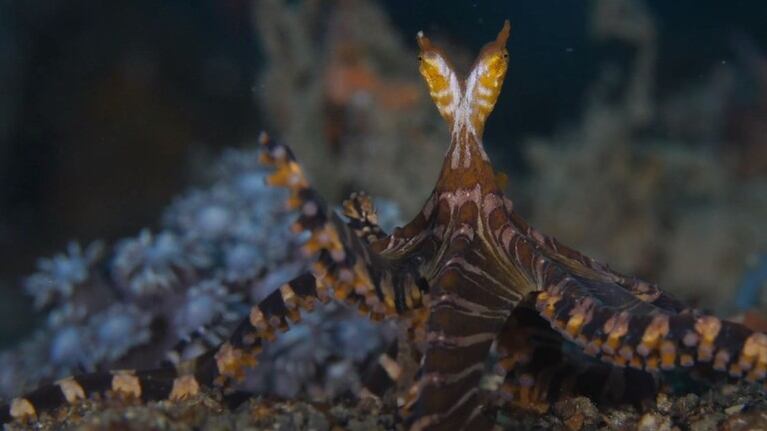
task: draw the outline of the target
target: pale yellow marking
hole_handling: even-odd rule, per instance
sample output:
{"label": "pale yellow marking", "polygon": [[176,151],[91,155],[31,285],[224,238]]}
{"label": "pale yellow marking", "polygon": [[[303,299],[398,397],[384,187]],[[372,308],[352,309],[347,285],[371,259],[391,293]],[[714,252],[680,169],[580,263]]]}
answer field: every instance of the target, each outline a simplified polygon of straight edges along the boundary
{"label": "pale yellow marking", "polygon": [[730,354],[725,350],[719,349],[714,357],[713,369],[720,371],[727,371],[727,365],[730,360]]}
{"label": "pale yellow marking", "polygon": [[718,335],[721,328],[721,322],[718,318],[711,316],[702,316],[696,320],[695,325],[695,329],[702,337],[705,342],[709,343],[713,343]]}
{"label": "pale yellow marking", "polygon": [[412,297],[409,295],[405,295],[405,305],[407,309],[413,309],[414,307],[414,303]]}
{"label": "pale yellow marking", "polygon": [[640,344],[637,348],[638,353],[643,356],[647,356],[658,347],[660,340],[668,334],[669,330],[669,317],[666,315],[657,315],[646,328],[642,337],[642,340]]}
{"label": "pale yellow marking", "polygon": [[260,331],[265,331],[270,328],[262,311],[260,310],[258,306],[252,306],[249,315],[249,320],[251,325],[255,328]]}
{"label": "pale yellow marking", "polygon": [[631,346],[625,345],[619,349],[618,353],[621,357],[627,361],[630,361],[634,356],[634,350]]}
{"label": "pale yellow marking", "polygon": [[379,358],[378,362],[386,372],[389,377],[394,381],[398,380],[402,372],[402,370],[398,363],[387,354],[382,354]]}
{"label": "pale yellow marking", "polygon": [[24,398],[14,398],[11,403],[9,412],[12,418],[19,420],[25,420],[36,417],[36,412],[34,407],[31,402]]}
{"label": "pale yellow marking", "polygon": [[705,362],[711,361],[713,354],[713,344],[721,329],[722,324],[718,318],[711,316],[702,316],[695,321],[695,330],[701,337],[700,343],[698,346],[698,361]]}
{"label": "pale yellow marking", "polygon": [[311,256],[325,249],[330,253],[332,258],[337,262],[343,261],[345,257],[345,252],[337,231],[331,226],[327,224],[326,225],[313,231],[309,239],[304,244],[301,249],[305,256]]}
{"label": "pale yellow marking", "polygon": [[420,305],[422,302],[422,293],[420,289],[416,286],[416,287],[411,288],[409,292],[413,302],[416,306]]}
{"label": "pale yellow marking", "polygon": [[65,397],[68,403],[72,404],[78,400],[85,399],[85,395],[84,390],[80,384],[72,377],[69,377],[55,382],[56,385],[58,385],[62,393]]}
{"label": "pale yellow marking", "polygon": [[218,371],[222,376],[232,378],[238,381],[243,380],[246,368],[254,367],[257,361],[252,355],[248,355],[240,349],[233,347],[228,341],[219,349],[215,356]]}
{"label": "pale yellow marking", "polygon": [[116,393],[119,393],[125,396],[129,396],[137,398],[140,398],[141,394],[141,386],[138,378],[133,373],[133,371],[117,371],[113,373],[111,385],[112,391]]}
{"label": "pale yellow marking", "polygon": [[677,354],[677,350],[675,345],[673,341],[668,340],[664,340],[661,344],[660,350],[661,356],[661,368],[667,370],[673,368],[675,364]]}
{"label": "pale yellow marking", "polygon": [[171,400],[183,400],[198,395],[200,391],[200,387],[195,377],[191,375],[185,375],[176,378],[173,382],[173,386],[169,398]]}
{"label": "pale yellow marking", "polygon": [[545,318],[549,319],[553,318],[554,313],[556,304],[562,299],[561,296],[557,295],[550,294],[546,292],[542,292],[538,295],[537,302],[538,310],[542,313]]}
{"label": "pale yellow marking", "polygon": [[764,379],[767,375],[767,334],[761,333],[755,333],[748,337],[742,350],[739,362],[743,364],[748,363],[749,367],[744,369],[750,369],[746,376],[748,380],[755,381]]}
{"label": "pale yellow marking", "polygon": [[754,362],[767,364],[767,335],[760,333],[754,333],[745,340],[738,363],[743,370],[748,371],[754,367]]}
{"label": "pale yellow marking", "polygon": [[331,292],[331,288],[321,275],[325,268],[317,262],[311,267],[315,275],[315,288],[317,295],[318,300],[322,303],[326,303],[330,301],[331,297],[330,292]]}
{"label": "pale yellow marking", "polygon": [[580,331],[584,324],[586,324],[591,321],[593,314],[592,310],[594,305],[593,301],[586,299],[577,303],[570,313],[571,316],[566,325],[566,331],[570,336],[575,337]]}
{"label": "pale yellow marking", "polygon": [[389,295],[385,295],[384,297],[384,301],[389,310],[393,310],[396,309],[396,305],[393,296]]}
{"label": "pale yellow marking", "polygon": [[288,309],[295,309],[298,305],[298,298],[288,284],[284,284],[279,288],[280,294],[285,304]]}
{"label": "pale yellow marking", "polygon": [[603,351],[609,354],[613,354],[620,343],[620,339],[628,332],[628,328],[630,317],[626,312],[622,312],[617,315],[613,316],[606,321],[603,328],[604,332],[608,334],[608,338],[602,347]]}
{"label": "pale yellow marking", "polygon": [[573,338],[579,331],[584,322],[585,315],[578,313],[571,316],[566,325],[565,331]]}
{"label": "pale yellow marking", "polygon": [[[298,190],[307,188],[309,185],[299,164],[293,161],[290,161],[285,163],[280,163],[276,171],[266,178],[266,183],[271,186],[286,187],[293,190]],[[298,207],[297,206],[292,208],[294,209]]]}

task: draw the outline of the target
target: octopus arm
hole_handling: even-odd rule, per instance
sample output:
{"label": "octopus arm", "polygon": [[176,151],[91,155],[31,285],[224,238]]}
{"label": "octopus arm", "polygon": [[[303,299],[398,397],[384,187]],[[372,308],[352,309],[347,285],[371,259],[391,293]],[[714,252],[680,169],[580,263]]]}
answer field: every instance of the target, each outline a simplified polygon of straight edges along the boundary
{"label": "octopus arm", "polygon": [[512,210],[512,202],[506,198],[506,203],[508,219],[515,228],[533,241],[547,255],[553,260],[562,265],[574,274],[608,283],[612,283],[625,289],[636,298],[671,312],[679,312],[688,308],[685,304],[670,294],[660,289],[657,285],[633,276],[628,276],[614,270],[607,265],[564,244],[552,236],[546,235],[533,227],[517,213]]}
{"label": "octopus arm", "polygon": [[628,367],[617,367],[586,355],[581,348],[567,340],[544,319],[535,308],[538,292],[529,295],[516,307],[500,332],[496,342],[498,358],[494,371],[498,378],[499,385],[494,392],[495,398],[516,408],[539,413],[546,412],[555,401],[574,396],[586,396],[593,400],[604,400],[610,402],[639,402],[652,398],[659,386],[656,375]]}
{"label": "octopus arm", "polygon": [[562,336],[576,343],[587,354],[618,367],[629,367],[650,372],[691,367],[706,367],[754,382],[764,380],[767,369],[767,335],[752,331],[742,325],[724,320],[692,310],[674,312],[641,300],[618,284],[582,278],[562,270],[557,264],[552,264],[544,271],[543,290],[536,296],[535,308]]}

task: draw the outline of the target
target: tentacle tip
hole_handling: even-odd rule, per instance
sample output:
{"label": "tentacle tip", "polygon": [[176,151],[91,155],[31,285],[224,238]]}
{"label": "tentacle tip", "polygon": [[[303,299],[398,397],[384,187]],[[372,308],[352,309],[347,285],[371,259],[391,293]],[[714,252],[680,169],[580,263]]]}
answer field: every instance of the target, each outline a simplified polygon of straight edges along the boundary
{"label": "tentacle tip", "polygon": [[510,35],[511,25],[509,19],[505,19],[503,26],[498,35],[495,42],[502,46],[505,46]]}
{"label": "tentacle tip", "polygon": [[423,31],[422,30],[417,33],[416,37],[419,48],[423,51],[427,50],[432,48],[432,44],[430,40],[430,39],[425,36]]}

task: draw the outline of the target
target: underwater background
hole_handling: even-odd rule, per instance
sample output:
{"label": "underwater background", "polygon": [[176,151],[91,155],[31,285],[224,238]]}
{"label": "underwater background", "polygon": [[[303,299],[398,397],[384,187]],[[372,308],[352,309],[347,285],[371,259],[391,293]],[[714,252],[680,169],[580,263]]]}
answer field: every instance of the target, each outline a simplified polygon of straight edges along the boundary
{"label": "underwater background", "polygon": [[[298,270],[301,264],[277,192],[262,186],[263,173],[256,162],[256,135],[262,129],[291,146],[324,196],[333,204],[360,188],[375,196],[389,226],[407,220],[429,194],[450,139],[417,74],[415,33],[421,29],[451,54],[459,69],[466,70],[480,46],[494,35],[505,18],[511,19],[510,66],[503,93],[487,126],[484,143],[497,168],[509,175],[507,193],[524,216],[539,229],[615,268],[656,282],[683,300],[767,330],[767,35],[767,3],[760,1],[667,1],[596,0],[587,2],[345,1],[140,1],[26,1],[0,4],[0,302],[0,394],[7,397],[41,379],[112,366],[148,366],[163,359],[163,352],[194,335],[214,345],[254,302]],[[285,343],[309,339],[316,344],[280,347],[296,361],[327,361],[333,348],[348,351],[352,362],[392,337],[360,321],[351,326],[318,316]],[[283,374],[263,370],[282,394],[294,393],[318,366],[306,364]],[[308,390],[333,392],[346,383],[330,380]],[[340,381],[351,365],[338,362],[334,373]],[[344,315],[331,306],[326,315]]]}

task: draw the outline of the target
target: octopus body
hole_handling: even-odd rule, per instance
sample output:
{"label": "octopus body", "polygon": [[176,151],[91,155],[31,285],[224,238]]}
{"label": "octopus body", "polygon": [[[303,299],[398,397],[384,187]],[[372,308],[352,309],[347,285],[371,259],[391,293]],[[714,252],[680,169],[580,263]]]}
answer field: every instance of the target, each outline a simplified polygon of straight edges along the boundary
{"label": "octopus body", "polygon": [[[257,363],[263,343],[276,339],[316,303],[332,300],[347,302],[373,320],[394,319],[402,323],[419,366],[414,379],[395,395],[402,420],[410,430],[490,429],[494,424],[493,407],[506,402],[518,407],[545,410],[551,397],[580,392],[600,396],[615,388],[603,384],[610,375],[621,372],[627,383],[651,386],[655,372],[692,367],[708,368],[753,382],[764,382],[767,371],[767,336],[685,306],[653,284],[617,272],[535,230],[516,213],[511,200],[505,197],[482,143],[483,127],[499,96],[508,65],[507,41],[510,28],[507,20],[496,39],[484,46],[465,80],[457,76],[444,53],[419,32],[419,68],[435,104],[450,129],[451,142],[433,192],[413,221],[387,235],[379,226],[370,198],[356,193],[343,205],[343,217],[327,208],[308,181],[290,149],[262,135],[262,162],[275,168],[267,183],[290,190],[288,205],[301,214],[292,229],[309,232],[303,251],[314,258],[311,270],[280,287],[251,310],[248,319],[218,348],[180,367],[145,371],[119,371],[70,377],[16,399],[3,410],[5,420],[30,420],[42,411],[83,399],[96,392],[127,397],[182,399],[198,394],[203,388],[216,387],[228,394]],[[361,369],[368,393],[380,395],[405,378],[395,344]],[[495,371],[503,376],[503,384],[490,391],[480,386],[490,354],[500,356]],[[584,367],[567,363],[573,354],[595,358]],[[564,349],[565,339],[579,349],[574,353]]]}

